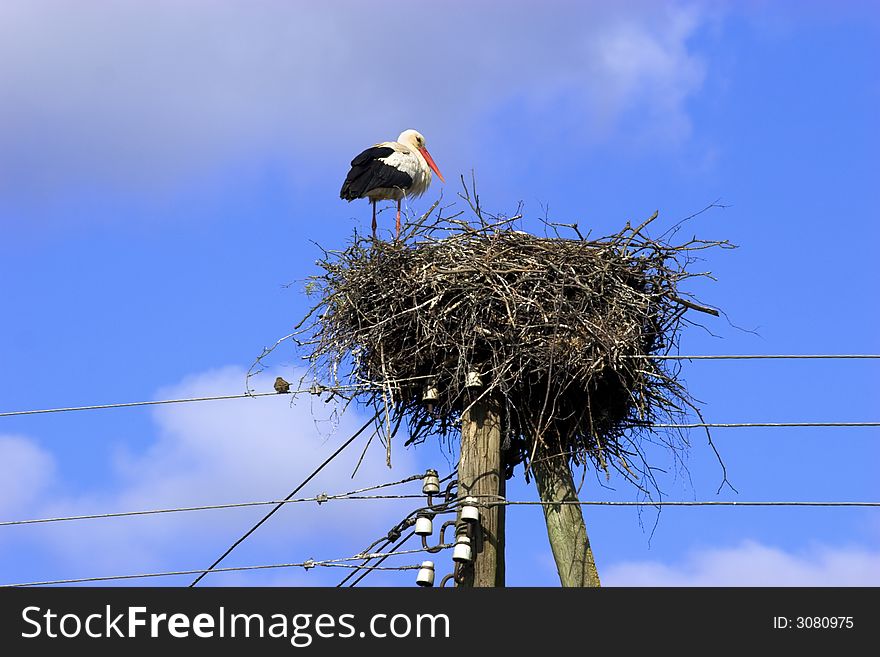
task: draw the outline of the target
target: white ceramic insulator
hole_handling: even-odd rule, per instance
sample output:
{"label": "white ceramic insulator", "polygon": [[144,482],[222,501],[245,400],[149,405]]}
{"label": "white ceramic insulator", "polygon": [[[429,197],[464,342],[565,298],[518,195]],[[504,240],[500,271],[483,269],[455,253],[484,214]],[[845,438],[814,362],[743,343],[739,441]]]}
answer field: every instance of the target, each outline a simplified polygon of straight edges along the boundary
{"label": "white ceramic insulator", "polygon": [[417,584],[420,586],[429,587],[433,586],[435,573],[433,561],[423,561],[417,575]]}
{"label": "white ceramic insulator", "polygon": [[426,516],[419,516],[416,520],[414,531],[416,535],[423,536],[430,536],[433,532],[433,523],[431,518]]}
{"label": "white ceramic insulator", "polygon": [[472,561],[472,554],[470,542],[470,538],[466,536],[459,536],[453,551],[453,560],[460,563],[466,563]]}

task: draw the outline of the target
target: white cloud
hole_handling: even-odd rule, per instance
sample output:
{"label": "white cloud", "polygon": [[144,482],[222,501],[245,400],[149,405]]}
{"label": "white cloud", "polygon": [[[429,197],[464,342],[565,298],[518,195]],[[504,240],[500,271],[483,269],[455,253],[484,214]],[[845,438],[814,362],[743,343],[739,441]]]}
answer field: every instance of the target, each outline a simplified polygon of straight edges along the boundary
{"label": "white cloud", "polygon": [[351,155],[351,145],[382,136],[394,137],[402,127],[417,126],[448,153],[460,154],[463,170],[473,165],[472,140],[499,108],[525,106],[538,131],[554,132],[559,101],[574,115],[556,129],[559,135],[576,125],[588,136],[609,135],[622,117],[635,112],[640,133],[680,138],[689,131],[684,101],[701,86],[705,67],[687,41],[701,25],[701,15],[690,7],[649,2],[612,3],[540,2],[480,3],[345,2],[319,3],[217,1],[90,3],[68,0],[20,0],[0,4],[0,86],[5,92],[0,111],[0,191],[38,198],[72,183],[99,185],[114,182],[147,192],[242,157],[252,161],[288,152],[293,175],[301,177],[307,148],[311,167],[327,166]]}
{"label": "white cloud", "polygon": [[700,24],[700,15],[691,8],[672,10],[658,22],[664,29],[655,31],[655,24],[641,24],[635,21],[619,23],[609,30],[598,35],[592,45],[597,78],[601,80],[602,94],[597,98],[598,116],[606,123],[613,124],[618,117],[638,103],[643,113],[640,118],[647,132],[659,132],[673,139],[689,135],[690,123],[684,108],[686,99],[700,86],[705,75],[705,64],[688,51],[687,41]]}
{"label": "white cloud", "polygon": [[52,455],[29,439],[22,436],[0,435],[0,515],[8,517],[14,516],[21,508],[26,508],[41,497],[51,484],[56,468],[55,460]]}
{"label": "white cloud", "polygon": [[[160,406],[154,413],[157,437],[142,451],[118,446],[96,491],[80,485],[72,494],[39,500],[34,496],[52,482],[52,457],[24,438],[0,439],[0,463],[9,476],[0,481],[4,519],[60,516],[246,501],[282,499],[366,420],[357,413],[347,413],[332,432],[330,426],[315,427],[308,399],[291,408],[288,397]],[[270,508],[234,509],[17,527],[14,538],[29,548],[15,550],[15,562],[0,570],[2,581],[100,575],[205,567]],[[229,564],[281,563],[353,555],[387,530],[418,504],[412,500],[382,500],[295,504],[281,510],[229,559]],[[385,451],[375,439],[354,481],[350,477],[363,446],[361,439],[331,463],[298,497],[340,492],[403,478],[416,472],[413,453],[397,445],[392,471],[385,466]],[[232,367],[196,375],[157,394],[162,399],[242,392],[245,372]],[[255,576],[240,575],[238,581],[291,580],[316,583],[341,578],[344,574],[335,570],[294,575],[269,572]],[[417,484],[387,492],[418,492]],[[318,401],[314,413],[327,415],[326,406]],[[30,551],[46,557],[31,562]],[[221,582],[223,577],[213,576],[210,583]],[[160,584],[168,580],[148,580]]]}
{"label": "white cloud", "polygon": [[624,562],[610,565],[602,571],[603,584],[614,586],[880,586],[880,551],[854,546],[817,546],[794,553],[752,541],[746,541],[736,546],[723,548],[705,548],[691,552],[684,561],[674,564],[651,561]]}

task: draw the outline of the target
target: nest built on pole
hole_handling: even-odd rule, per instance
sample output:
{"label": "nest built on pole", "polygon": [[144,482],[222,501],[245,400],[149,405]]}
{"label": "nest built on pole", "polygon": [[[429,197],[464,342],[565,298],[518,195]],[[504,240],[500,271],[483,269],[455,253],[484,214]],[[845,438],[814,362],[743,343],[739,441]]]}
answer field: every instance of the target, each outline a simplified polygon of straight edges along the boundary
{"label": "nest built on pole", "polygon": [[729,244],[692,238],[675,240],[677,229],[658,241],[645,235],[656,214],[637,227],[628,223],[620,232],[599,239],[582,235],[577,227],[546,223],[544,237],[516,230],[519,217],[487,216],[471,194],[465,196],[473,216],[461,212],[445,218],[439,205],[405,227],[399,240],[387,242],[355,234],[345,250],[325,251],[306,289],[317,302],[294,335],[311,367],[309,376],[338,385],[364,384],[353,397],[384,412],[383,434],[389,454],[397,433],[405,444],[460,437],[461,419],[476,404],[490,399],[500,410],[503,458],[508,477],[520,462],[530,469],[542,455],[564,460],[566,466],[592,466],[608,475],[615,471],[650,495],[653,480],[642,450],[643,440],[659,441],[675,450],[686,446],[684,435],[652,431],[652,424],[698,412],[671,361],[649,358],[676,350],[681,329],[697,313],[719,313],[689,298],[682,288],[686,280],[709,274],[689,271],[700,252]]}

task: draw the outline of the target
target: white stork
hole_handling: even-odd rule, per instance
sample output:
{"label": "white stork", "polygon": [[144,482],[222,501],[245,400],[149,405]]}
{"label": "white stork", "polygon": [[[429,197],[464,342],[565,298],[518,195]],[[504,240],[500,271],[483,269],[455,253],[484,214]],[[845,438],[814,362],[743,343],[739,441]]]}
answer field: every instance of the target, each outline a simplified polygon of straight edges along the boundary
{"label": "white stork", "polygon": [[383,200],[393,200],[397,202],[396,232],[399,238],[401,202],[404,197],[420,197],[430,185],[433,171],[443,183],[443,177],[425,146],[425,139],[418,131],[410,129],[402,132],[396,141],[379,143],[363,151],[352,160],[350,170],[341,188],[340,198],[349,201],[361,198],[368,198],[373,206],[372,229],[374,239],[376,232],[376,202]]}

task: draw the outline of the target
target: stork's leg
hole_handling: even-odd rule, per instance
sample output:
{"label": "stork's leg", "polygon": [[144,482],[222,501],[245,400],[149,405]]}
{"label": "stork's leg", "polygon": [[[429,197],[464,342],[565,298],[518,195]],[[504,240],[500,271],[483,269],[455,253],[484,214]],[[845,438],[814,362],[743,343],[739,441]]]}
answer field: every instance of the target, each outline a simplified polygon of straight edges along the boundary
{"label": "stork's leg", "polygon": [[396,229],[396,237],[399,238],[400,232],[400,228],[401,206],[401,200],[398,200],[397,203]]}
{"label": "stork's leg", "polygon": [[371,199],[372,211],[372,235],[374,240],[376,237],[377,224],[376,213],[376,201]]}

